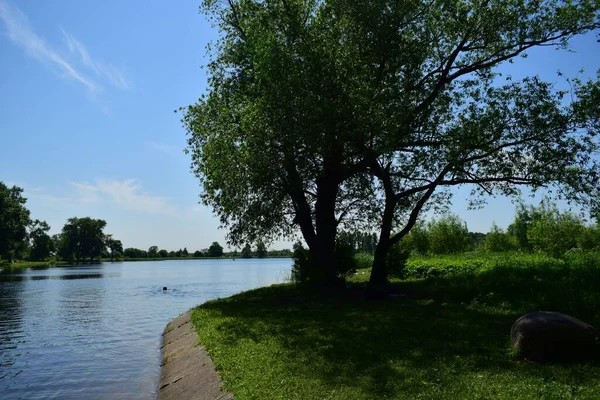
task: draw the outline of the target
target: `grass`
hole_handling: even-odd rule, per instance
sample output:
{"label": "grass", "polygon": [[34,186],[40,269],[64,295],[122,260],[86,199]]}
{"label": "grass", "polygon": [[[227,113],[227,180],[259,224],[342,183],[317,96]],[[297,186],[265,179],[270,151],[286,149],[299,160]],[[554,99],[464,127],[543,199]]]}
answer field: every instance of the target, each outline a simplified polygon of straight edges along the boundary
{"label": "grass", "polygon": [[[528,311],[546,309],[568,312],[590,323],[596,323],[599,299],[596,294],[600,286],[600,261],[595,255],[578,255],[564,261],[535,256],[505,255],[504,260],[487,255],[481,266],[436,273],[423,278],[407,275],[404,280],[395,280],[394,285],[408,296],[382,301],[367,301],[361,295],[361,288],[367,276],[360,273],[353,278],[354,289],[332,294],[314,292],[292,285],[277,285],[206,303],[193,310],[192,322],[217,367],[227,389],[238,399],[568,399],[600,399],[600,364],[538,365],[516,361],[509,348],[509,329],[517,317]],[[412,265],[456,265],[461,257],[414,258]],[[465,256],[462,261],[472,266],[477,257]]]}
{"label": "grass", "polygon": [[11,263],[6,262],[2,263],[0,261],[0,269],[18,269],[34,267],[45,267],[61,265],[65,265],[68,263],[61,261],[57,261],[51,260],[49,261],[22,261]]}

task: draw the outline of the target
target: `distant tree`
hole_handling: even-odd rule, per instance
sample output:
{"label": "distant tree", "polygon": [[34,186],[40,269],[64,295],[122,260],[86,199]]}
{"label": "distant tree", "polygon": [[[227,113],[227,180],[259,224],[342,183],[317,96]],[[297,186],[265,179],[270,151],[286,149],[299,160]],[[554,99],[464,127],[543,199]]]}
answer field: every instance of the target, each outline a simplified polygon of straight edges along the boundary
{"label": "distant tree", "polygon": [[544,252],[556,257],[562,256],[567,251],[573,248],[577,248],[585,228],[583,221],[571,212],[560,212],[556,204],[545,199],[536,210],[539,217],[534,220],[527,232],[527,237],[534,249]]}
{"label": "distant tree", "polygon": [[486,251],[497,252],[503,252],[507,251],[514,250],[516,246],[516,242],[514,237],[503,230],[499,227],[494,222],[491,227],[490,232],[486,235],[484,244]]}
{"label": "distant tree", "polygon": [[198,250],[194,252],[193,255],[195,257],[202,257],[204,256],[202,252],[203,251]]}
{"label": "distant tree", "polygon": [[147,253],[149,258],[157,258],[159,255],[159,250],[157,246],[152,246],[148,249]]}
{"label": "distant tree", "polygon": [[187,257],[189,256],[189,252],[188,252],[187,248],[184,247],[183,252],[182,250],[182,255],[183,257]]}
{"label": "distant tree", "polygon": [[169,253],[169,257],[176,257],[176,252],[174,251],[170,251]]}
{"label": "distant tree", "polygon": [[246,244],[242,250],[241,253],[241,258],[252,258],[252,252],[251,248],[249,244]]}
{"label": "distant tree", "polygon": [[597,249],[600,245],[600,228],[597,224],[592,226],[586,226],[583,230],[578,242],[578,247],[584,250],[592,250]]}
{"label": "distant tree", "polygon": [[469,232],[470,243],[473,248],[477,248],[483,246],[485,243],[486,238],[487,234],[480,232]]}
{"label": "distant tree", "polygon": [[528,233],[533,223],[541,217],[540,210],[531,205],[527,205],[523,202],[519,202],[516,208],[515,217],[512,223],[508,227],[507,231],[515,240],[519,250],[529,252],[533,251],[533,244],[529,242]]}
{"label": "distant tree", "polygon": [[159,256],[162,258],[165,258],[169,256],[169,254],[167,250],[163,249],[162,248],[159,252]]}
{"label": "distant tree", "polygon": [[209,248],[208,251],[208,256],[211,257],[221,257],[223,254],[223,249],[221,245],[217,242],[213,242]]}
{"label": "distant tree", "polygon": [[176,251],[175,254],[176,257],[181,257],[182,255],[182,249],[180,249]]}
{"label": "distant tree", "polygon": [[89,258],[91,263],[96,258],[100,257],[106,245],[103,230],[106,225],[106,221],[98,219],[93,219],[89,217],[83,218],[70,218],[63,228],[61,238],[61,247],[59,251],[62,257],[67,260],[79,262]]}
{"label": "distant tree", "polygon": [[106,235],[105,240],[105,246],[108,250],[108,254],[111,262],[115,259],[119,259],[123,255],[124,251],[123,246],[121,241],[113,238],[112,235]]}
{"label": "distant tree", "polygon": [[[416,223],[409,234],[403,239],[403,247],[411,251],[413,251],[419,254],[425,254],[429,252],[430,248],[430,242],[429,233],[427,227],[424,223]],[[395,257],[398,258],[398,251],[396,251]]]}
{"label": "distant tree", "polygon": [[239,253],[238,253],[237,249],[234,249],[234,250],[231,255],[234,258],[239,257]]}
{"label": "distant tree", "polygon": [[457,215],[451,214],[447,214],[439,219],[431,221],[428,225],[428,231],[430,243],[430,249],[433,254],[445,254],[460,253],[466,251],[470,244],[469,233],[466,224]]}
{"label": "distant tree", "polygon": [[33,261],[38,261],[47,259],[55,249],[53,240],[48,233],[51,227],[44,221],[36,220],[31,225],[29,229],[30,247],[30,253],[29,258]]}
{"label": "distant tree", "polygon": [[136,259],[139,258],[146,258],[149,256],[148,255],[147,251],[141,249],[135,248],[125,248],[123,252],[124,256],[130,258]]}
{"label": "distant tree", "polygon": [[21,256],[27,246],[27,228],[31,223],[29,210],[25,206],[27,199],[22,196],[23,189],[16,186],[10,188],[0,181],[0,258],[10,261]]}
{"label": "distant tree", "polygon": [[256,248],[256,253],[255,253],[257,258],[263,258],[267,257],[267,250],[265,245],[263,241],[261,240],[260,239],[257,243]]}

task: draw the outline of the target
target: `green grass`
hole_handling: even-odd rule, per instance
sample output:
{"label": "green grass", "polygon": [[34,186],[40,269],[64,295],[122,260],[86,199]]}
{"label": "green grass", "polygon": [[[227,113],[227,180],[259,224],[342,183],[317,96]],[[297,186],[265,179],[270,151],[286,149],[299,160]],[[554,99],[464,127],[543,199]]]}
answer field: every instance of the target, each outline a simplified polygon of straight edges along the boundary
{"label": "green grass", "polygon": [[46,267],[60,265],[65,265],[66,263],[62,261],[57,261],[52,260],[48,261],[22,261],[11,263],[4,263],[0,262],[0,269],[18,269],[34,267]]}
{"label": "green grass", "polygon": [[[408,296],[381,301],[367,301],[362,296],[361,288],[368,275],[359,273],[353,279],[354,289],[333,294],[316,293],[291,285],[272,286],[209,302],[193,310],[192,320],[202,342],[206,346],[228,390],[238,399],[581,399],[600,399],[600,364],[538,365],[516,361],[509,351],[509,328],[517,317],[528,311],[546,309],[568,312],[590,323],[597,323],[600,285],[600,263],[598,257],[591,255],[576,255],[564,261],[535,256],[511,255],[473,267],[475,256],[462,257],[469,267],[422,278],[409,277],[393,281],[398,290]],[[425,263],[455,265],[460,257],[412,259],[413,266]]]}

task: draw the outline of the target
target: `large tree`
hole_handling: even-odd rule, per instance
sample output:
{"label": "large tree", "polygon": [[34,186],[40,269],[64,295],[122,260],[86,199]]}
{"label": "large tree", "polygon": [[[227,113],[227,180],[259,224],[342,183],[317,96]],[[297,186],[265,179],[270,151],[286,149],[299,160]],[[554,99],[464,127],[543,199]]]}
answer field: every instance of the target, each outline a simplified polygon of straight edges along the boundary
{"label": "large tree", "polygon": [[84,261],[88,258],[92,262],[100,257],[106,245],[105,237],[103,230],[106,225],[106,221],[99,219],[95,219],[88,217],[83,218],[72,218],[68,219],[61,232],[59,253],[64,259],[77,262]]}
{"label": "large tree", "polygon": [[48,233],[51,227],[44,221],[36,220],[31,223],[29,231],[30,245],[30,259],[34,261],[46,260],[55,249],[54,242],[51,236]]}
{"label": "large tree", "polygon": [[532,76],[517,82],[499,77],[496,67],[526,54],[529,49],[545,45],[567,50],[570,38],[595,30],[600,26],[600,2],[592,0],[563,1],[545,0],[403,0],[204,0],[202,10],[212,16],[221,33],[209,65],[209,93],[184,110],[183,123],[187,130],[193,170],[202,184],[202,201],[214,208],[234,245],[293,233],[299,228],[309,247],[312,261],[326,283],[337,282],[335,243],[338,229],[377,228],[379,232],[370,284],[372,288],[386,283],[385,257],[389,248],[408,234],[424,209],[447,205],[450,186],[473,185],[473,194],[517,196],[522,185],[535,190],[551,186],[559,195],[574,201],[593,202],[600,172],[593,156],[599,124],[600,89],[597,81],[581,82],[573,79],[570,93],[554,90],[553,84]]}
{"label": "large tree", "polygon": [[16,186],[9,187],[0,181],[0,258],[10,261],[19,256],[25,250],[27,242],[27,228],[31,222],[30,217],[30,212],[25,206],[27,199],[22,196],[23,189]]}

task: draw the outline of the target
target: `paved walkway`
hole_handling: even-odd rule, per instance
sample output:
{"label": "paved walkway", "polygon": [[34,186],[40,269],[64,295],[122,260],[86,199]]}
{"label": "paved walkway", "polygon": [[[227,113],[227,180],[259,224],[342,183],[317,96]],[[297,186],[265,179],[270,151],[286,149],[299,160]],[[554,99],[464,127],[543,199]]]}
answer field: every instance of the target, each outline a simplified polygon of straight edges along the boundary
{"label": "paved walkway", "polygon": [[176,318],[168,324],[163,334],[162,349],[162,369],[158,395],[159,400],[228,400],[233,399],[233,395],[222,390],[222,384],[210,358],[202,346],[198,345],[198,337],[190,322],[190,312]]}

